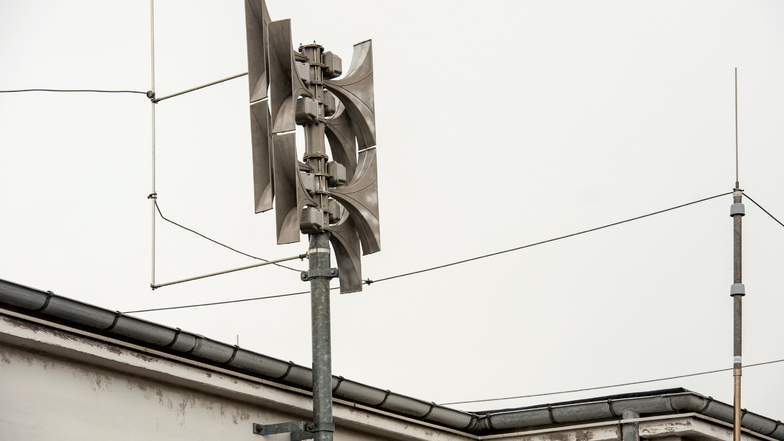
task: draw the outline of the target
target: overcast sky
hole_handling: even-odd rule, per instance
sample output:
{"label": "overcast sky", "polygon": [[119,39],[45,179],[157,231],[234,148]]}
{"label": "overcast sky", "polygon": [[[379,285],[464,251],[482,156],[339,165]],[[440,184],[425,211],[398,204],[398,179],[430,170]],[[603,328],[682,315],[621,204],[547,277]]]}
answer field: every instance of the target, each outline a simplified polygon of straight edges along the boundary
{"label": "overcast sky", "polygon": [[[267,0],[272,19],[292,18],[294,44],[318,42],[350,63],[353,43],[373,39],[382,251],[363,258],[363,278],[382,279],[562,236],[731,191],[735,181],[734,68],[739,68],[740,183],[747,195],[784,221],[784,3],[777,1],[485,1],[468,4],[443,1]],[[372,284],[361,293],[333,296],[333,374],[436,403],[541,394],[704,372],[732,367],[732,241],[731,196],[724,196],[659,215],[559,241],[458,265]],[[276,295],[309,290],[296,271],[267,267],[151,290],[152,103],[142,94],[52,93],[0,93],[0,278],[115,310],[126,311]],[[166,217],[244,252],[269,259],[301,255],[308,244],[275,245],[274,212],[254,215],[247,77],[160,102],[155,109],[156,184],[159,206]],[[32,0],[0,2],[0,89],[57,89],[151,90],[150,3],[145,1]],[[160,97],[247,71],[243,1],[155,1],[155,93]],[[139,317],[202,335],[310,366],[309,295],[299,295],[226,305],[139,313]],[[784,228],[744,198],[744,364],[784,360]],[[257,263],[157,218],[155,281],[161,283]],[[457,406],[469,410],[494,409],[680,386],[732,404],[732,373],[724,372],[624,387]],[[784,362],[744,369],[743,407],[774,419],[784,418]]]}

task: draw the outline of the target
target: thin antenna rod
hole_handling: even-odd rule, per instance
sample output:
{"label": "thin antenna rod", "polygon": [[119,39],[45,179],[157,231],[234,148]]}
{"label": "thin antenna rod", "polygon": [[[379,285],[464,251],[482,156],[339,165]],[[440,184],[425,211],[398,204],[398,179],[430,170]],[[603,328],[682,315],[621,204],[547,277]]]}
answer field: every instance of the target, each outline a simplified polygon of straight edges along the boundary
{"label": "thin antenna rod", "polygon": [[[156,200],[157,196],[156,189],[156,116],[155,112],[156,108],[156,102],[151,99],[151,191],[149,198],[151,201],[151,286],[155,286],[156,254]],[[147,96],[154,99],[155,89],[155,67],[154,12],[154,0],[150,0],[151,62],[151,93]]]}
{"label": "thin antenna rod", "polygon": [[739,137],[738,132],[738,70],[736,66],[735,71],[735,173],[735,178],[736,183],[734,187],[739,188],[739,156],[738,141]]}

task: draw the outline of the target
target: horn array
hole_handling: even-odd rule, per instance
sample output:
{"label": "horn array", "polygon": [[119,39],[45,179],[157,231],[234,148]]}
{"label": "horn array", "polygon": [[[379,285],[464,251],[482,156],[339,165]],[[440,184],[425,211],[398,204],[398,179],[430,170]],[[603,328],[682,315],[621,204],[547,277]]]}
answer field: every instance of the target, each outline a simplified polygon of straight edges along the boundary
{"label": "horn array", "polygon": [[[342,293],[362,291],[361,255],[380,251],[379,211],[377,189],[377,167],[372,45],[370,40],[355,44],[351,66],[342,77],[342,62],[339,57],[314,43],[293,50],[290,20],[271,21],[264,0],[246,0],[246,20],[255,207],[257,214],[275,207],[278,244],[299,242],[300,235],[328,231],[337,262]],[[302,126],[305,134],[305,153],[301,161],[298,157],[295,132],[297,125]]]}

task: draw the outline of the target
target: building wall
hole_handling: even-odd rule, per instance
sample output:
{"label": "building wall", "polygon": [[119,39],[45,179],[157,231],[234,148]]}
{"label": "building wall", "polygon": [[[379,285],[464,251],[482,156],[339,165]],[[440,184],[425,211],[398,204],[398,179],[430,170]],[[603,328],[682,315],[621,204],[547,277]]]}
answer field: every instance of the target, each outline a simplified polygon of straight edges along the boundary
{"label": "building wall", "polygon": [[[0,309],[0,441],[143,440],[191,441],[220,440],[289,441],[289,434],[260,437],[252,432],[253,423],[268,424],[310,420],[313,405],[306,391],[221,368],[219,364],[207,364],[85,331],[22,314]],[[732,441],[731,425],[699,413],[668,411],[649,411],[650,415],[641,417],[636,412],[624,411],[615,418],[571,418],[572,423],[523,422],[525,410],[513,409],[507,412],[496,412],[492,432],[481,436],[415,420],[336,399],[333,410],[336,426],[335,441],[379,441],[402,440],[460,441],[475,440],[536,441]],[[781,440],[746,431],[742,441],[776,441]],[[592,406],[612,406],[604,401],[568,408],[579,413]],[[776,432],[770,427],[765,433]],[[508,434],[505,430],[520,430]]]}
{"label": "building wall", "polygon": [[[309,420],[312,406],[308,394],[298,390],[229,372],[119,342],[84,334],[72,329],[54,328],[49,325],[7,315],[0,315],[0,440],[50,441],[89,440],[129,441],[138,439],[268,441],[289,440],[289,435],[260,436],[252,433],[252,423],[266,424]],[[470,439],[443,430],[337,402],[335,406],[336,441],[417,439],[450,440]]]}

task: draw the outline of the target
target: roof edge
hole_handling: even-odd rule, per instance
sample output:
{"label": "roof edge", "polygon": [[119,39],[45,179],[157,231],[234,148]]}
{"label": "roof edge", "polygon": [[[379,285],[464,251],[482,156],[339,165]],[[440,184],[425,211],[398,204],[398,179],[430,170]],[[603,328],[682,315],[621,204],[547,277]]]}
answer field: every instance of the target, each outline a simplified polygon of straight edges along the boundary
{"label": "roof edge", "polygon": [[[481,434],[504,432],[528,428],[617,419],[626,411],[633,411],[641,415],[672,414],[691,412],[701,414],[729,424],[734,420],[731,406],[693,392],[680,389],[621,395],[542,406],[476,413],[458,410],[370,386],[333,375],[332,384],[334,397],[410,418],[468,433]],[[286,385],[312,390],[312,369],[210,339],[201,335],[162,325],[37,289],[0,279],[0,307],[12,310],[158,350]],[[784,441],[784,425],[780,422],[754,413],[743,411],[742,426],[746,429],[765,436]]]}

